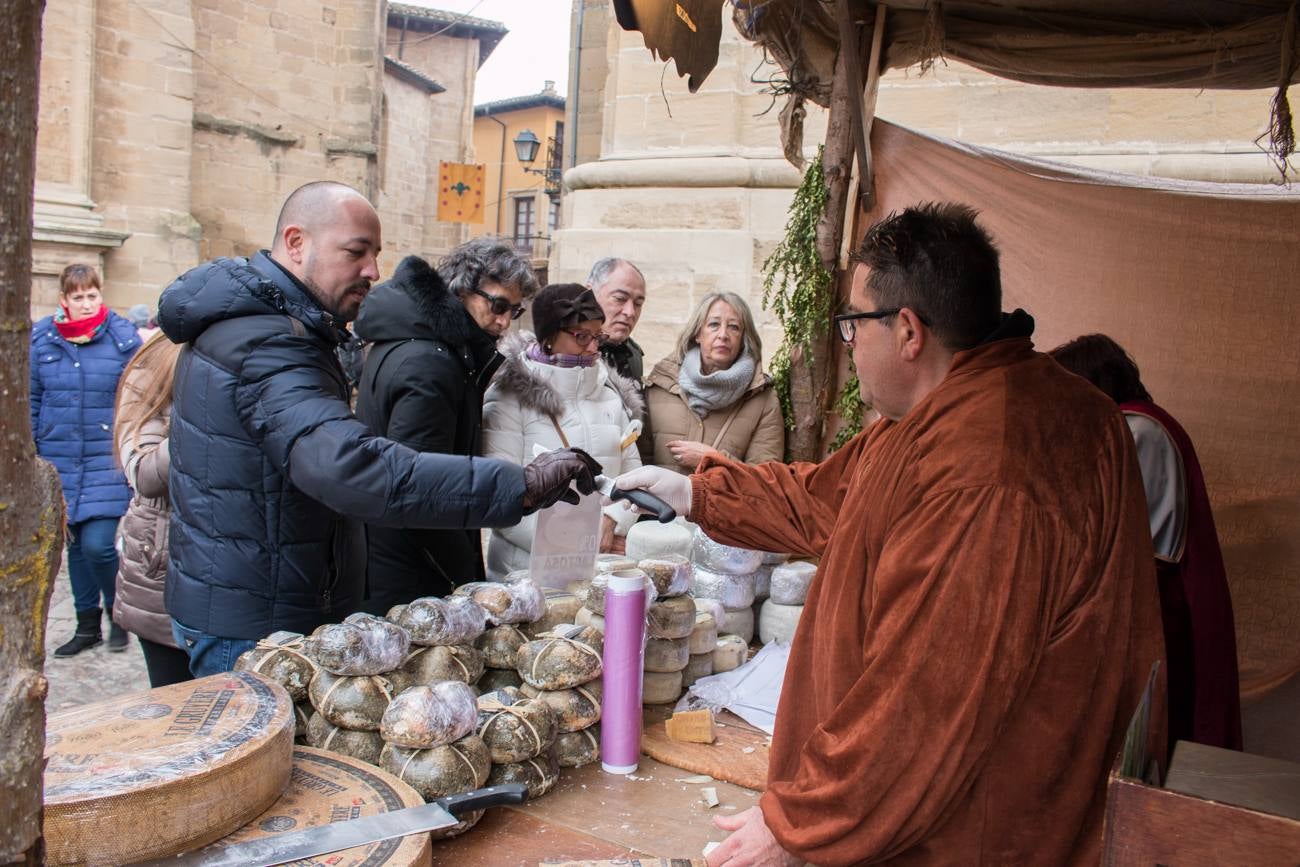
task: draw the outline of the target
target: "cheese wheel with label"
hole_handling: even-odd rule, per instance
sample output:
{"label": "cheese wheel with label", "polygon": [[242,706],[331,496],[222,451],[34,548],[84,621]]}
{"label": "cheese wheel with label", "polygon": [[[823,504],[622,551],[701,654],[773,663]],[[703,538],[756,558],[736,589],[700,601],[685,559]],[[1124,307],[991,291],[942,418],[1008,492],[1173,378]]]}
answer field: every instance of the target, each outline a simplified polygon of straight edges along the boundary
{"label": "cheese wheel with label", "polygon": [[754,573],[734,574],[714,571],[697,565],[694,571],[693,595],[697,598],[706,598],[718,600],[726,609],[738,609],[750,606],[754,603],[756,586]]}
{"label": "cheese wheel with label", "polygon": [[292,763],[294,722],[292,702],[282,686],[252,672],[230,672],[120,696],[50,714],[47,720],[44,781],[44,832],[47,864],[98,863],[120,864],[168,856],[206,844],[238,830],[276,801],[289,781]]}
{"label": "cheese wheel with label", "polygon": [[682,692],[682,671],[666,672],[647,672],[643,673],[643,704],[665,704],[675,702],[680,696]]}
{"label": "cheese wheel with label", "polygon": [[753,640],[755,620],[753,607],[747,607],[736,610],[725,609],[722,619],[718,627],[719,634],[729,634],[738,636],[747,644]]}
{"label": "cheese wheel with label", "polygon": [[781,605],[770,599],[763,603],[759,619],[759,635],[763,645],[776,641],[788,646],[793,640],[804,605]]}
{"label": "cheese wheel with label", "polygon": [[817,565],[808,561],[797,560],[782,564],[774,568],[771,580],[770,597],[773,602],[784,605],[804,605],[810,586],[816,575]]}
{"label": "cheese wheel with label", "polygon": [[[287,787],[276,801],[246,825],[202,850],[216,857],[226,846],[264,839],[273,835],[323,826],[343,819],[362,818],[420,805],[424,801],[413,788],[377,767],[352,758],[309,747],[296,747],[293,751],[292,773]],[[430,835],[417,833],[370,843],[311,859],[312,864],[328,863],[329,867],[427,867],[432,864]]]}
{"label": "cheese wheel with label", "polygon": [[734,635],[720,635],[712,655],[714,673],[721,673],[733,670],[743,664],[748,659],[748,643],[738,636]]}
{"label": "cheese wheel with label", "polygon": [[689,651],[691,655],[711,653],[716,643],[718,635],[717,625],[713,615],[708,612],[697,610],[695,616],[695,623],[689,638]]}
{"label": "cheese wheel with label", "polygon": [[678,523],[660,524],[653,521],[639,521],[630,528],[626,537],[625,553],[627,558],[636,561],[673,554],[690,557],[692,544],[692,534],[690,530]]}
{"label": "cheese wheel with label", "polygon": [[318,712],[313,713],[308,723],[306,741],[309,746],[350,757],[377,766],[385,741],[378,731],[354,730],[344,729],[334,725]]}
{"label": "cheese wheel with label", "polygon": [[682,670],[683,682],[683,688],[687,689],[699,679],[713,674],[713,654],[712,650],[704,653],[691,655],[686,667]]}
{"label": "cheese wheel with label", "polygon": [[644,669],[648,672],[679,672],[685,667],[689,659],[689,638],[667,639],[650,638],[646,640]]}
{"label": "cheese wheel with label", "polygon": [[676,596],[653,601],[647,614],[647,635],[652,638],[665,639],[675,639],[688,637],[695,628],[697,610],[693,600],[688,596]]}

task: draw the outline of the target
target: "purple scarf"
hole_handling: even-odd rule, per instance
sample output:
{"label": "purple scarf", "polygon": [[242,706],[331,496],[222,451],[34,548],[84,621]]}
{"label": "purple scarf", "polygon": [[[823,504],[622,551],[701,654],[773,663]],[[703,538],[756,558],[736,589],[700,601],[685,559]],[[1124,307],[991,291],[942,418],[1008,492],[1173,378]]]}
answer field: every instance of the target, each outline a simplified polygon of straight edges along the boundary
{"label": "purple scarf", "polygon": [[584,368],[593,366],[599,358],[599,354],[587,355],[556,354],[552,355],[546,353],[538,343],[534,342],[527,348],[527,358],[542,363],[564,368]]}

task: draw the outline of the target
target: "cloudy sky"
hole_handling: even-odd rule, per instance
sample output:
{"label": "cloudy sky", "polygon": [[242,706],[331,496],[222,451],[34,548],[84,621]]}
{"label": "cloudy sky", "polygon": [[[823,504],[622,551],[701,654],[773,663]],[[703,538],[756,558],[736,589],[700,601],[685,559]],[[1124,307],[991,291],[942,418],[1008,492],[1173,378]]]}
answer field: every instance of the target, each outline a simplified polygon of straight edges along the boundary
{"label": "cloudy sky", "polygon": [[559,93],[564,96],[567,86],[571,0],[406,0],[411,3],[502,22],[510,30],[478,72],[475,96],[475,104],[540,92],[546,79],[554,80]]}

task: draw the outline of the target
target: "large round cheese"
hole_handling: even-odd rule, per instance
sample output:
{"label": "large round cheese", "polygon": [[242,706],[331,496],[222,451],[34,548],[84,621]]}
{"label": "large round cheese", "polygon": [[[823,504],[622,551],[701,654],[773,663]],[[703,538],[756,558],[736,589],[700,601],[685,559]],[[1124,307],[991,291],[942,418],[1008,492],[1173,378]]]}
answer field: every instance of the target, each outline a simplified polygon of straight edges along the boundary
{"label": "large round cheese", "polygon": [[712,613],[697,610],[694,626],[689,638],[689,647],[691,655],[710,653],[716,643],[718,633],[716,621]]}
{"label": "large round cheese", "polygon": [[[294,747],[292,773],[288,786],[276,801],[260,815],[234,833],[212,844],[205,850],[215,854],[228,845],[262,839],[273,835],[327,825],[343,818],[362,818],[420,805],[425,802],[414,789],[379,767],[312,747]],[[411,834],[351,848],[295,863],[341,867],[419,867],[431,864],[431,842],[428,834]]]}
{"label": "large round cheese", "polygon": [[715,572],[734,574],[751,574],[761,565],[762,552],[726,545],[714,540],[697,527],[693,539],[690,558],[697,566]]}
{"label": "large round cheese", "polygon": [[692,598],[684,596],[677,596],[655,601],[651,605],[647,615],[647,635],[651,638],[675,639],[688,637],[695,626],[697,611]]}
{"label": "large round cheese", "polygon": [[721,620],[718,625],[718,634],[729,634],[738,636],[747,643],[753,640],[755,619],[753,608],[747,607],[740,609],[725,609]]}
{"label": "large round cheese", "polygon": [[662,524],[652,521],[641,521],[632,526],[626,536],[625,556],[634,561],[674,554],[690,557],[692,544],[692,536],[691,531],[677,523]]}
{"label": "large round cheese", "polygon": [[665,672],[648,672],[643,673],[643,704],[666,704],[674,702],[682,695],[682,675],[681,671]]}
{"label": "large round cheese", "polygon": [[541,619],[520,626],[529,638],[534,638],[558,625],[575,623],[574,618],[583,600],[574,594],[566,591],[550,588],[543,588],[546,610]]}
{"label": "large round cheese", "polygon": [[698,598],[706,598],[718,600],[727,609],[745,608],[753,604],[755,597],[755,581],[754,574],[732,574],[714,571],[697,566],[694,572],[694,595]]}
{"label": "large round cheese", "polygon": [[709,652],[691,655],[687,665],[682,671],[683,679],[683,687],[688,689],[699,679],[713,674],[713,653],[711,648]]}
{"label": "large round cheese", "polygon": [[52,714],[47,721],[44,824],[47,864],[124,863],[171,855],[200,846],[236,831],[270,806],[288,783],[293,755],[294,713],[289,695],[282,686],[251,672],[231,672],[134,693]]}
{"label": "large round cheese", "polygon": [[721,635],[718,640],[712,655],[713,669],[714,673],[720,673],[733,670],[745,662],[748,655],[748,643],[738,636],[732,635]]}
{"label": "large round cheese", "polygon": [[689,659],[689,638],[668,639],[650,638],[646,640],[644,669],[648,672],[674,672],[681,671],[686,665]]}
{"label": "large round cheese", "polygon": [[758,629],[761,642],[767,644],[775,641],[789,645],[793,640],[804,605],[781,605],[770,599],[763,603],[760,614]]}
{"label": "large round cheese", "polygon": [[817,572],[817,565],[808,561],[791,561],[774,567],[771,578],[770,597],[772,601],[784,605],[801,605],[805,602],[809,588]]}
{"label": "large round cheese", "polygon": [[756,599],[762,599],[768,597],[770,593],[771,576],[775,566],[766,564],[760,566],[755,572],[755,593]]}

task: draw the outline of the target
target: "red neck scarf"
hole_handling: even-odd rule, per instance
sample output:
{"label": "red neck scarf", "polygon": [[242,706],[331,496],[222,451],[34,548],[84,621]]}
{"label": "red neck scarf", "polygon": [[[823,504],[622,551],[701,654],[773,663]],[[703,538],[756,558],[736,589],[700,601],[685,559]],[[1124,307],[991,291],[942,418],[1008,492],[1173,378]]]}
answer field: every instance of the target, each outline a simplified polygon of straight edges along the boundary
{"label": "red neck scarf", "polygon": [[61,304],[60,312],[56,314],[54,322],[62,337],[69,342],[76,343],[86,343],[93,339],[106,321],[109,310],[107,305],[102,305],[97,313],[89,317],[73,321],[66,306]]}

